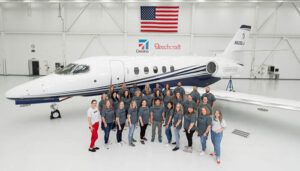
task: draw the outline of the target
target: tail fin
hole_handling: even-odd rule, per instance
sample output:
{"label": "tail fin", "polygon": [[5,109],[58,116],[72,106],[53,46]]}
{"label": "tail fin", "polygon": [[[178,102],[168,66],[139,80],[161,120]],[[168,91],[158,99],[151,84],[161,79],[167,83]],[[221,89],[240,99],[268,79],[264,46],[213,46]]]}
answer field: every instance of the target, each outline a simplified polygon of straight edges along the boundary
{"label": "tail fin", "polygon": [[241,50],[245,45],[245,44],[249,37],[250,29],[251,31],[251,26],[245,25],[241,25],[239,30],[237,32],[224,51],[222,56],[229,57],[231,58],[234,57],[233,52],[236,51]]}

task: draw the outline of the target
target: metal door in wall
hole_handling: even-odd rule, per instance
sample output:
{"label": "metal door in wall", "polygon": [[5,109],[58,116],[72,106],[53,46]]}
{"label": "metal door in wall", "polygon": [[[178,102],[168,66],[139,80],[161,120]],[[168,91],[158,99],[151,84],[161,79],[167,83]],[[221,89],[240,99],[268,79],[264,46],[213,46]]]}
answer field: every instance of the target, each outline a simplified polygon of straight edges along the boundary
{"label": "metal door in wall", "polygon": [[125,77],[124,66],[123,62],[118,60],[113,60],[111,61],[110,62],[111,78],[111,84],[119,84],[124,82],[125,81]]}

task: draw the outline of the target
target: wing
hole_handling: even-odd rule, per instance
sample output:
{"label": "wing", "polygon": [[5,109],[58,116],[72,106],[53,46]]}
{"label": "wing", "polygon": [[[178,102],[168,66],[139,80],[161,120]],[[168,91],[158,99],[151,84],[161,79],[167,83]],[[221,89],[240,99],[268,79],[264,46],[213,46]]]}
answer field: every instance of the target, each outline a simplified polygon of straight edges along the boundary
{"label": "wing", "polygon": [[[244,93],[236,92],[231,92],[223,90],[213,90],[211,91],[215,96],[216,98],[222,100],[226,101],[237,102],[256,105],[263,107],[271,107],[285,109],[289,110],[300,111],[300,101],[284,99],[280,98],[274,98],[256,95]],[[192,87],[190,86],[184,86],[186,93],[188,93],[192,91]],[[204,92],[204,89],[198,89],[199,93]],[[265,110],[262,107],[261,110]]]}

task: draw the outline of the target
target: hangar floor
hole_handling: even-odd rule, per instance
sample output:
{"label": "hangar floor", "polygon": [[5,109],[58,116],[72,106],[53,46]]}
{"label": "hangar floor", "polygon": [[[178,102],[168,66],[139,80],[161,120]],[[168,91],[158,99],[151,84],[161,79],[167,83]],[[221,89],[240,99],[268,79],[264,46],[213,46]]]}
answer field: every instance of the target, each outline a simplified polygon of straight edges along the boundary
{"label": "hangar floor", "polygon": [[[99,170],[193,170],[225,170],[229,171],[238,170],[299,170],[300,152],[300,121],[299,112],[286,111],[274,109],[264,112],[257,111],[255,107],[242,104],[234,104],[226,102],[218,101],[217,105],[223,110],[224,116],[228,123],[228,127],[224,134],[222,149],[222,165],[217,165],[210,155],[200,156],[199,151],[200,147],[198,137],[194,136],[194,152],[189,154],[182,151],[172,152],[171,147],[167,147],[163,144],[147,142],[145,146],[137,142],[137,147],[133,148],[126,146],[121,147],[115,144],[115,132],[110,133],[113,144],[109,150],[103,148],[103,132],[100,131],[99,151],[95,153],[87,152],[90,136],[88,129],[85,112],[91,99],[98,97],[78,97],[72,98],[59,104],[59,108],[63,115],[63,119],[49,120],[50,104],[34,105],[25,108],[15,106],[13,101],[6,100],[4,94],[9,88],[33,78],[12,76],[5,77],[1,75],[0,80],[0,151],[0,170],[4,171],[9,170],[90,170],[94,169]],[[234,84],[239,91],[264,95],[300,100],[300,93],[298,89],[300,85],[300,81],[264,81],[234,80]],[[251,133],[247,139],[231,133],[235,128]],[[228,80],[223,80],[211,87],[225,89]],[[186,139],[183,133],[181,137],[182,145],[186,145]],[[212,150],[211,141],[208,139],[208,152]],[[122,136],[127,142],[127,130]],[[148,128],[146,137],[150,138],[150,129]],[[135,133],[136,140],[138,138],[139,128]]]}

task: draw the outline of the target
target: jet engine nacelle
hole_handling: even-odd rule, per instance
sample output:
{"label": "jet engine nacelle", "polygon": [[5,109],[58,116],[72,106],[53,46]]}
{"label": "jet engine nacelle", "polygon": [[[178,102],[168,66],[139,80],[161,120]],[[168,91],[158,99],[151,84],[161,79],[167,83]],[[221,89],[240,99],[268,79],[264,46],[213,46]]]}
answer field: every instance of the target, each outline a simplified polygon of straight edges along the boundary
{"label": "jet engine nacelle", "polygon": [[227,77],[237,75],[241,70],[243,65],[238,63],[234,61],[232,61],[228,59],[220,59],[218,60],[213,60],[208,62],[206,66],[206,71],[210,74],[215,77]]}

